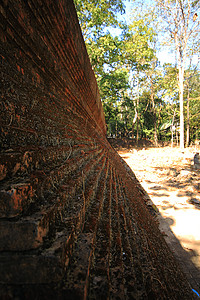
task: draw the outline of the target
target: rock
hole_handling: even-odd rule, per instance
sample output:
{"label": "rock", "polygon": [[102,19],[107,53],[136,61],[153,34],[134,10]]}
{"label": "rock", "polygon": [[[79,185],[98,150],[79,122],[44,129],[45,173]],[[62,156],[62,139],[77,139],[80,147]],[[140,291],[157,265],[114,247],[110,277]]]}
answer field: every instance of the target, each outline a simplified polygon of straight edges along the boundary
{"label": "rock", "polygon": [[200,159],[198,151],[194,156],[194,168],[196,169],[200,169]]}
{"label": "rock", "polygon": [[178,174],[179,173],[175,170],[177,169],[171,168],[170,168],[167,174],[168,175],[176,177]]}
{"label": "rock", "polygon": [[200,201],[194,198],[190,200],[192,201],[191,202],[196,204],[200,204]]}

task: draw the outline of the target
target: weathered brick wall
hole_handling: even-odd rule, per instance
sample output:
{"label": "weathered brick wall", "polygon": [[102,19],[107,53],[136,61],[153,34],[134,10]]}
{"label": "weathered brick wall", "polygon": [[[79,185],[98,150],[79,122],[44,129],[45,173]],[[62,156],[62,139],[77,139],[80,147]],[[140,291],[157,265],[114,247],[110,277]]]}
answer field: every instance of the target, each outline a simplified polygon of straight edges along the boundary
{"label": "weathered brick wall", "polygon": [[[65,5],[65,1],[3,1],[1,12],[3,25],[1,29],[1,62],[3,78],[2,82],[4,102],[1,103],[3,132],[1,147],[11,148],[20,144],[24,146],[29,145],[59,145],[65,134],[65,120],[68,109],[72,109],[93,125],[105,133],[105,124],[103,112],[95,77],[92,70],[80,30],[72,1]],[[58,130],[57,123],[61,124]]]}
{"label": "weathered brick wall", "polygon": [[[104,116],[95,77],[90,64],[72,1],[68,1],[67,5],[61,1],[48,1],[42,2],[38,1],[3,1],[1,8],[2,25],[1,30],[1,86],[2,90],[1,107],[1,135],[0,146],[2,151],[0,163],[0,181],[23,174],[30,174],[31,171],[40,170],[43,164],[58,163],[67,155],[71,139],[69,115],[74,119],[81,118],[80,126],[84,127],[91,126],[91,131],[106,132]],[[24,201],[14,192],[12,196],[13,200],[12,208],[7,208],[1,214],[7,214],[10,209],[9,215],[15,215],[14,208],[17,214],[21,209],[18,202]],[[34,195],[32,186],[23,185],[18,188],[18,192],[32,199]]]}
{"label": "weathered brick wall", "polygon": [[189,286],[167,246],[153,218],[147,210],[145,193],[134,175],[107,142],[104,116],[96,82],[86,51],[72,0],[3,0],[0,5],[1,71],[1,85],[0,180],[0,299],[7,299],[194,299]]}

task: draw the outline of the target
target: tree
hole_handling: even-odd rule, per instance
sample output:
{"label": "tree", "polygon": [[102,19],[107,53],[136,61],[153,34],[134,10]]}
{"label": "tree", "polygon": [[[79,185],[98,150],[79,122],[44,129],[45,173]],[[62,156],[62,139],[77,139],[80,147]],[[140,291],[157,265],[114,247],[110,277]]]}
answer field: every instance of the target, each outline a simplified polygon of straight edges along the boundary
{"label": "tree", "polygon": [[145,71],[150,68],[152,59],[156,58],[154,50],[151,46],[155,36],[155,33],[153,29],[150,25],[147,16],[140,17],[142,16],[138,15],[127,28],[128,29],[124,36],[124,51],[125,62],[130,71],[132,83],[132,87],[131,96],[133,97],[133,101],[135,109],[135,114],[133,119],[132,128],[132,132],[134,137],[134,131],[135,123],[137,128],[136,138],[137,144],[139,137],[139,120],[140,116],[139,112],[140,94],[140,84],[143,80],[144,74]]}
{"label": "tree", "polygon": [[186,145],[188,146],[190,142],[191,139],[190,128],[192,124],[192,131],[193,131],[195,127],[195,139],[198,139],[198,135],[200,130],[199,122],[200,112],[200,88],[199,83],[200,75],[197,71],[196,69],[187,69],[186,72],[186,81],[185,79],[186,85],[186,89],[187,109],[187,132]]}
{"label": "tree", "polygon": [[199,44],[199,40],[197,28],[199,27],[199,22],[197,16],[198,16],[197,12],[198,6],[199,1],[193,0],[156,0],[157,6],[158,4],[160,14],[160,18],[162,18],[162,22],[166,24],[165,31],[169,34],[170,39],[174,41],[175,48],[178,68],[179,73],[178,74],[179,98],[180,110],[180,147],[184,149],[184,75],[187,56],[188,52],[192,49],[192,43]]}
{"label": "tree", "polygon": [[[109,135],[129,135],[130,133],[138,139],[145,136],[152,139],[157,143],[159,137],[169,140],[174,138],[174,132],[178,141],[178,130],[181,126],[181,146],[184,147],[184,115],[186,108],[182,102],[187,100],[187,144],[189,140],[199,136],[198,112],[194,110],[199,108],[198,94],[199,90],[198,83],[199,74],[193,65],[190,69],[196,72],[193,80],[188,72],[187,56],[189,52],[192,58],[199,48],[199,40],[197,30],[199,24],[198,19],[197,6],[199,1],[193,0],[155,0],[151,3],[151,7],[147,7],[147,3],[140,0],[133,0],[133,20],[128,26],[118,21],[119,14],[124,12],[123,0],[113,0],[109,1],[99,0],[75,0],[76,7],[89,56],[96,76],[104,109]],[[175,66],[169,64],[161,66],[156,57],[160,43],[159,24],[166,30],[162,34],[166,39],[168,35],[168,44],[173,50],[177,57]],[[120,34],[114,35],[110,28],[117,28]],[[153,8],[152,3],[158,4]],[[179,126],[178,117],[181,121]]]}
{"label": "tree", "polygon": [[75,5],[81,28],[86,44],[89,38],[93,38],[92,39],[101,35],[106,27],[111,26],[116,27],[121,26],[119,22],[117,17],[117,13],[123,14],[125,11],[125,7],[122,0],[112,0],[108,1],[100,0],[95,0],[91,1],[87,0],[74,0]]}
{"label": "tree", "polygon": [[[95,0],[91,1],[87,0],[75,0],[75,3],[79,20],[89,56],[90,58],[91,64],[96,76],[104,109],[108,130],[110,134],[114,130],[117,134],[116,130],[120,121],[119,107],[123,96],[124,90],[128,89],[128,77],[123,66],[122,55],[121,50],[122,52],[123,43],[120,36],[114,36],[111,32],[110,28],[118,28],[121,32],[125,25],[118,21],[118,15],[124,13],[124,5],[122,0],[113,0],[109,1],[99,0]],[[115,130],[113,124],[115,124]]]}
{"label": "tree", "polygon": [[91,1],[87,0],[74,0],[80,24],[83,35],[86,45],[93,69],[97,77],[105,70],[105,66],[110,67],[114,62],[119,61],[118,55],[120,46],[120,41],[119,37],[114,37],[109,33],[109,28],[123,28],[124,25],[118,21],[117,14],[119,13],[123,14],[125,12],[124,5],[122,0],[113,0],[109,1],[99,0],[95,0]]}
{"label": "tree", "polygon": [[[125,95],[126,91],[129,87],[128,74],[127,70],[119,65],[114,69],[110,70],[106,72],[99,77],[99,83],[100,95],[103,103],[105,115],[106,122],[108,127],[108,134],[110,134],[114,131],[116,136],[118,133],[119,128],[118,123],[121,123],[123,118],[122,115],[123,114],[122,107],[123,100],[125,99]],[[115,128],[112,127],[115,122]],[[126,131],[126,129],[122,130],[122,131]],[[121,124],[120,127],[123,125]],[[121,114],[121,119],[120,117]]]}

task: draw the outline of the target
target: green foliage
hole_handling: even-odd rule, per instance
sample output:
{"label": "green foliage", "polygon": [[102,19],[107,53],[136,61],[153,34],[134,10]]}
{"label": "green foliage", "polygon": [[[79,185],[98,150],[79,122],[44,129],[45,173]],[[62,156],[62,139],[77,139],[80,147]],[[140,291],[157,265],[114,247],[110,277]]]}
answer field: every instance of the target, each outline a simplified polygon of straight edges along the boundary
{"label": "green foliage", "polygon": [[[126,70],[121,68],[122,69],[117,69],[106,73],[101,77],[99,83],[101,98],[103,102],[104,109],[106,121],[109,129],[110,127],[110,132],[115,132],[116,130],[116,121],[118,130],[122,127],[123,119],[122,115],[123,113],[122,104],[126,98],[125,93],[129,86],[128,78],[127,74],[128,75]],[[113,127],[114,125],[115,123],[115,127]]]}
{"label": "green foliage", "polygon": [[125,12],[125,8],[122,0],[111,0],[107,1],[103,0],[95,0],[91,1],[87,0],[74,0],[78,16],[82,31],[87,43],[88,38],[91,37],[98,36],[102,34],[104,28],[108,26],[113,26],[115,27],[119,25],[119,23],[116,17],[116,14],[119,13],[123,14]]}
{"label": "green foliage", "polygon": [[[171,140],[171,133],[170,129],[172,125],[179,129],[179,89],[177,81],[178,75],[178,67],[168,63],[161,66],[157,58],[157,53],[160,48],[160,29],[165,27],[163,25],[166,20],[166,16],[161,18],[160,12],[154,4],[158,1],[160,5],[163,0],[155,0],[149,7],[143,2],[139,0],[132,1],[133,13],[132,11],[133,18],[129,25],[119,22],[119,15],[124,13],[124,5],[122,0],[113,0],[109,1],[101,0],[75,0],[76,7],[80,23],[88,52],[97,80],[104,109],[108,135],[121,136],[130,136],[142,138]],[[189,94],[190,108],[190,129],[191,140],[200,135],[199,121],[200,102],[199,95],[199,72],[194,67],[186,72],[187,81],[185,81],[184,103],[185,115],[186,113],[186,101]],[[191,55],[195,54],[199,44],[198,39],[196,45],[189,43],[189,50]],[[120,35],[114,35],[111,28],[117,28]],[[170,0],[164,3],[171,6],[174,2]],[[191,11],[195,9],[195,4],[193,0],[191,8]],[[196,23],[192,25],[195,27]],[[193,35],[195,38],[195,31]]]}
{"label": "green foliage", "polygon": [[115,103],[123,98],[125,92],[129,87],[128,77],[127,70],[118,68],[115,70],[113,70],[109,72],[105,72],[101,77],[99,83],[102,99],[105,103],[108,99],[112,99],[112,102]]}
{"label": "green foliage", "polygon": [[116,67],[116,64],[119,64],[119,60],[122,44],[118,37],[113,37],[110,33],[106,33],[99,37],[94,40],[91,37],[88,41],[87,45],[88,53],[90,57],[91,63],[95,72],[97,76],[97,78],[103,74],[106,67],[107,68],[112,69]]}
{"label": "green foliage", "polygon": [[164,95],[172,98],[177,97],[178,91],[178,85],[177,80],[178,72],[177,68],[172,66],[173,65],[168,63],[163,65],[163,75],[164,75],[161,82],[161,86],[163,90]]}
{"label": "green foliage", "polygon": [[[200,84],[199,86],[200,78],[200,73],[195,70],[187,70],[186,74],[187,78],[186,79],[188,83],[187,89],[190,89],[189,90],[190,116],[190,124],[191,140],[200,139],[200,126],[199,122],[200,116]],[[188,90],[185,92],[187,93],[189,91]],[[187,95],[185,95],[186,99]]]}
{"label": "green foliage", "polygon": [[124,53],[127,65],[129,65],[132,70],[138,70],[142,71],[147,69],[149,66],[149,64],[154,57],[154,51],[150,44],[152,43],[155,35],[153,28],[147,26],[144,19],[141,19],[137,21],[133,21],[133,22],[128,28],[128,33],[127,31],[124,37],[125,46],[124,49],[125,53]]}

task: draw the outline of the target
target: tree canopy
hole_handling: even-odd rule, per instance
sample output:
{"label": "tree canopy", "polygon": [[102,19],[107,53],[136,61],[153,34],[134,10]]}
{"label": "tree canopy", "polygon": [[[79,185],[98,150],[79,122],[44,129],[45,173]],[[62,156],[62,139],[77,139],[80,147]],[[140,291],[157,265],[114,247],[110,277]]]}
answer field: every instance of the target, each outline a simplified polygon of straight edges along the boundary
{"label": "tree canopy", "polygon": [[[186,145],[195,140],[199,140],[200,128],[198,120],[200,108],[199,88],[199,66],[196,58],[198,53],[199,44],[199,1],[193,0],[154,0],[149,7],[148,2],[139,0],[131,1],[132,17],[127,24],[122,17],[126,8],[123,0],[113,0],[109,1],[101,0],[75,0],[77,12],[88,52],[98,83],[105,113],[107,128],[107,133],[109,137],[124,136],[137,139],[145,138],[154,140],[155,144],[160,140],[168,140],[176,138],[183,148],[186,141]],[[165,57],[165,64],[159,61],[160,54],[168,48],[171,56],[176,57],[173,63]],[[183,137],[187,136],[185,141]]]}

